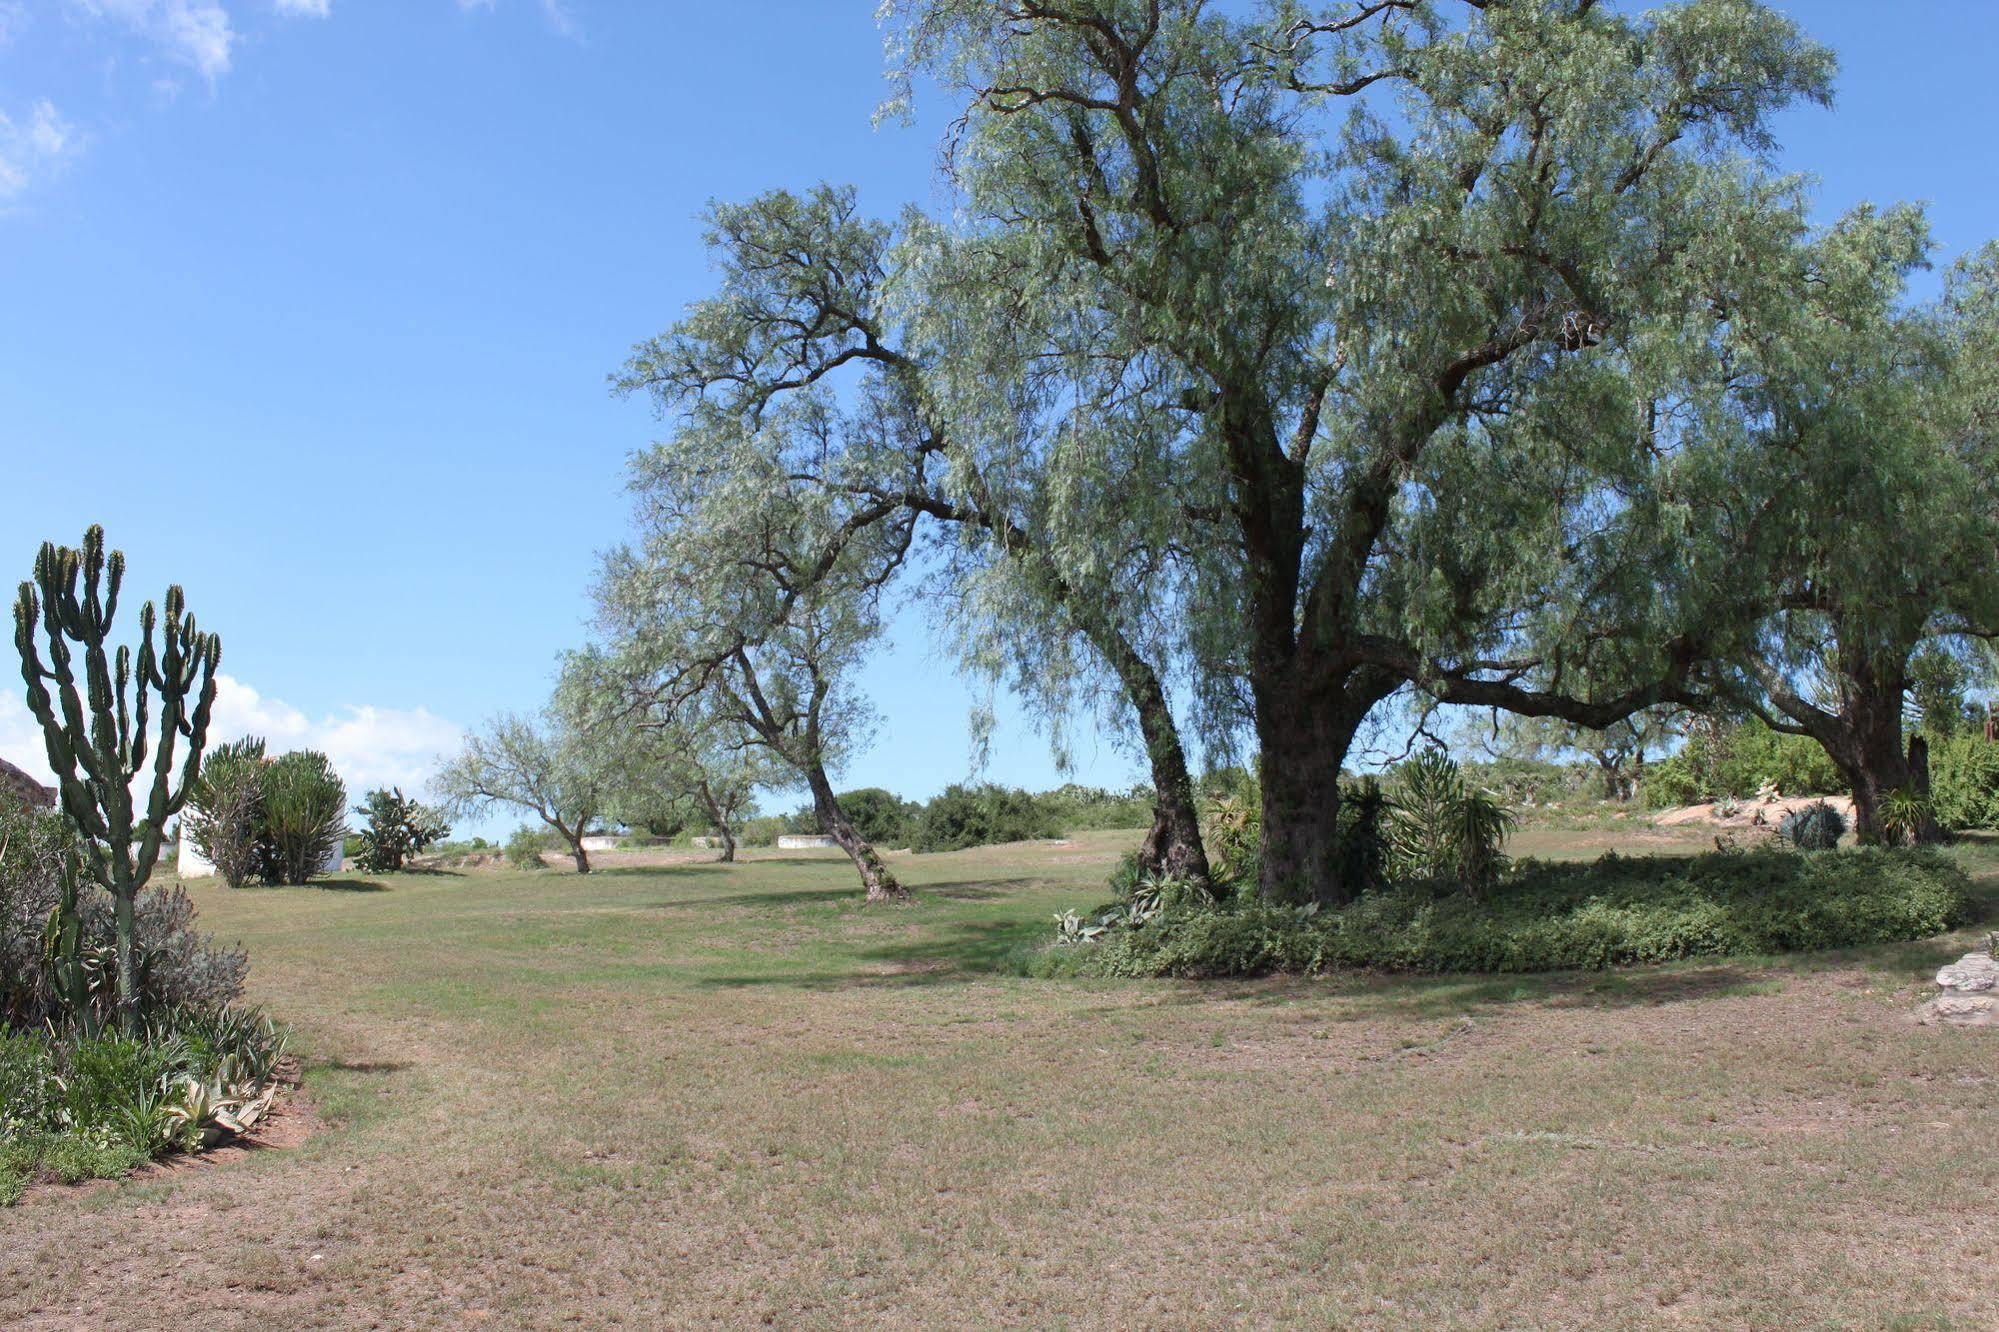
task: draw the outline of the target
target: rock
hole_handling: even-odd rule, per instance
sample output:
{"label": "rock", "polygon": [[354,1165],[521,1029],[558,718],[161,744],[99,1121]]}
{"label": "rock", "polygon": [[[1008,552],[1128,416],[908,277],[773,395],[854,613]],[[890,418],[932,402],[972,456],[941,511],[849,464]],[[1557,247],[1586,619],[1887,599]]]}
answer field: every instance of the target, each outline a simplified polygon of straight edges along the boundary
{"label": "rock", "polygon": [[1942,990],[1959,992],[1987,992],[1999,987],[1999,965],[1991,954],[1974,952],[1965,956],[1958,963],[1946,966],[1937,972],[1936,981]]}
{"label": "rock", "polygon": [[1941,968],[1935,977],[1940,994],[1924,1006],[1919,1015],[1923,1021],[1976,1026],[1999,1025],[1999,961],[1988,951],[1968,953],[1956,963]]}
{"label": "rock", "polygon": [[56,801],[53,789],[44,786],[24,771],[0,758],[0,800],[9,798],[21,801],[31,808],[54,808]]}

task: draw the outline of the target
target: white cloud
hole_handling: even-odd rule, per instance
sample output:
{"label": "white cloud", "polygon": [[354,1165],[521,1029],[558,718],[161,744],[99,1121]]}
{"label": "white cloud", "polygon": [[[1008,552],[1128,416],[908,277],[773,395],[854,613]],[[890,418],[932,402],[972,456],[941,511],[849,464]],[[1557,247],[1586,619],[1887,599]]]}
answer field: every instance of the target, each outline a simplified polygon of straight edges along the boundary
{"label": "white cloud", "polygon": [[17,121],[0,111],[0,203],[17,196],[39,177],[56,168],[81,149],[81,140],[74,128],[46,99],[35,102],[24,121]]}
{"label": "white cloud", "polygon": [[25,4],[20,0],[0,0],[0,45],[5,45],[14,39],[29,25],[29,15]]}
{"label": "white cloud", "polygon": [[[211,83],[229,70],[236,36],[226,10],[215,0],[69,0],[72,8],[94,19],[111,19],[153,40],[176,59],[193,67]],[[326,0],[304,0],[323,5]]]}
{"label": "white cloud", "polygon": [[326,18],[330,16],[331,0],[273,0],[273,8],[281,15],[300,17]]}
{"label": "white cloud", "polygon": [[[457,751],[464,729],[422,708],[398,709],[361,705],[315,719],[283,701],[267,698],[253,688],[225,674],[218,677],[218,693],[209,738],[212,745],[249,736],[262,736],[272,754],[301,748],[326,752],[356,803],[367,789],[396,785],[412,796],[425,789],[440,760]],[[53,782],[39,728],[22,699],[11,690],[0,694],[0,755],[44,782]]]}

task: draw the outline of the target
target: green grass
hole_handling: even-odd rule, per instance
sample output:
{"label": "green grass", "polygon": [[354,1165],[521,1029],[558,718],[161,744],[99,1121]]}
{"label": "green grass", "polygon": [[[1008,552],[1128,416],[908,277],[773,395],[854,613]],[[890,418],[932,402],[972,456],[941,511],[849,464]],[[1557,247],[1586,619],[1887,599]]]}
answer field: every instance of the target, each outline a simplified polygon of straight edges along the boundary
{"label": "green grass", "polygon": [[[301,1146],[97,1192],[38,1191],[0,1215],[0,1324],[60,1325],[96,1309],[158,1309],[220,1325],[1228,1326],[1987,1326],[1994,1254],[1984,1209],[1999,1183],[1992,1035],[1914,1025],[1926,971],[1971,936],[1768,963],[1746,960],[1575,976],[1287,979],[1217,983],[1028,980],[1012,973],[1057,910],[1089,907],[1130,834],[1089,834],[1068,847],[1000,848],[895,861],[920,895],[910,907],[864,909],[842,862],[800,856],[570,873],[414,875],[296,890],[195,889],[206,926],[250,948],[253,999],[294,1024],[321,1129]],[[1967,847],[1988,915],[1999,846]]]}

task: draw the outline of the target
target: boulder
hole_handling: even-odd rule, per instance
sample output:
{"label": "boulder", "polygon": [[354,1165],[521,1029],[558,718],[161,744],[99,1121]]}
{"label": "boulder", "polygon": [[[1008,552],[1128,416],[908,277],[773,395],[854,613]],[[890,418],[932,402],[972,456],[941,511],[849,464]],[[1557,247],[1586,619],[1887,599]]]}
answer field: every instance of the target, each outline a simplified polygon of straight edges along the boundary
{"label": "boulder", "polygon": [[1941,968],[1935,977],[1940,993],[1923,1007],[1921,1016],[1925,1022],[1940,1022],[1956,1025],[1999,1026],[1999,964],[1989,950],[1967,954],[1957,962]]}
{"label": "boulder", "polygon": [[13,799],[24,803],[31,808],[53,808],[57,802],[54,790],[44,786],[23,770],[0,758],[0,799]]}

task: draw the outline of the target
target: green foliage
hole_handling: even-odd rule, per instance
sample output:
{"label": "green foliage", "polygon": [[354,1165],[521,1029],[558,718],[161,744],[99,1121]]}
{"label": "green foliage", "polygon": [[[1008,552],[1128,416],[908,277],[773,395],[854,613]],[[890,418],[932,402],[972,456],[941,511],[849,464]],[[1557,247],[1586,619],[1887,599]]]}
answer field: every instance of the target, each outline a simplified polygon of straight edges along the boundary
{"label": "green foliage", "polygon": [[509,864],[516,869],[537,870],[547,868],[542,858],[544,852],[555,849],[553,839],[547,832],[522,825],[510,836],[505,846],[505,855]]}
{"label": "green foliage", "polygon": [[408,861],[448,835],[449,826],[439,812],[403,795],[398,788],[368,792],[365,804],[353,811],[363,817],[364,825],[359,835],[358,868],[367,873],[400,872]]}
{"label": "green foliage", "polygon": [[1865,849],[1804,857],[1772,850],[1684,858],[1607,856],[1592,864],[1521,863],[1496,891],[1482,898],[1462,893],[1441,898],[1416,886],[1370,893],[1341,909],[1317,911],[1252,900],[1170,910],[1139,926],[1106,928],[1087,948],[1062,948],[1042,956],[1043,971],[1073,969],[1096,975],[1213,977],[1368,968],[1418,972],[1524,972],[1602,968],[1700,957],[1755,956],[1821,950],[1927,938],[1971,921],[1968,877],[1940,852]]}
{"label": "green foliage", "polygon": [[1776,731],[1760,720],[1754,718],[1739,724],[1718,726],[1710,731],[1696,731],[1675,755],[1647,767],[1642,793],[1648,805],[1657,809],[1714,801],[1727,797],[1749,800],[1769,784],[1784,796],[1836,794],[1847,792],[1849,784],[1818,742],[1810,738]]}
{"label": "green foliage", "polygon": [[1800,851],[1824,851],[1834,849],[1846,831],[1845,820],[1839,812],[1827,803],[1820,801],[1787,813],[1779,823],[1777,835]]}
{"label": "green foliage", "polygon": [[1151,787],[1142,785],[1120,792],[1070,783],[1039,795],[1040,802],[1052,821],[1066,834],[1092,830],[1148,828],[1152,824],[1155,793]]}
{"label": "green foliage", "polygon": [[181,823],[181,831],[231,888],[240,887],[264,870],[267,850],[262,782],[266,763],[264,740],[253,737],[217,746],[208,756]]}
{"label": "green foliage", "polygon": [[922,853],[943,852],[984,845],[1059,837],[1063,831],[1032,793],[991,784],[967,785],[954,784],[927,803],[910,843],[913,850]]}
{"label": "green foliage", "polygon": [[54,1039],[46,1032],[0,1034],[0,1204],[11,1201],[31,1178],[48,1178],[67,1183],[122,1174],[149,1158],[197,1148],[244,1128],[262,1113],[288,1043],[286,1035],[261,1014],[225,1006],[217,1009],[163,1009],[148,1019],[138,1036]]}
{"label": "green foliage", "polygon": [[268,852],[264,873],[269,882],[282,885],[304,885],[324,872],[327,863],[345,839],[346,789],[325,755],[316,751],[293,751],[265,765],[263,776],[264,836]]}
{"label": "green foliage", "polygon": [[1944,830],[1957,831],[1973,828],[1999,828],[1999,744],[1986,741],[1980,731],[1966,730],[1935,743],[1930,747],[1931,796],[1937,821]]}
{"label": "green foliage", "polygon": [[1934,641],[1921,646],[1908,660],[1909,708],[1914,723],[1930,740],[1933,747],[1966,729],[1971,713],[1967,700],[1967,689],[1973,682],[1972,671],[1960,655]]}
{"label": "green foliage", "polygon": [[1904,786],[1887,792],[1880,797],[1878,814],[1880,842],[1889,847],[1914,845],[1935,819],[1934,805],[1931,797]]}
{"label": "green foliage", "polygon": [[[837,799],[856,831],[871,844],[884,848],[909,846],[924,814],[921,806],[903,800],[883,788],[862,788],[837,795]],[[817,831],[816,820],[810,831]]]}
{"label": "green foliage", "polygon": [[1209,856],[1211,873],[1216,882],[1237,891],[1255,883],[1259,875],[1261,860],[1261,812],[1260,795],[1253,781],[1231,790],[1226,787],[1209,798],[1203,810],[1203,840]]}
{"label": "green foliage", "polygon": [[1502,848],[1513,823],[1512,814],[1492,794],[1469,786],[1458,763],[1440,748],[1428,748],[1395,768],[1392,777],[1394,792],[1384,813],[1390,878],[1448,884],[1476,891],[1489,887],[1505,866]]}

